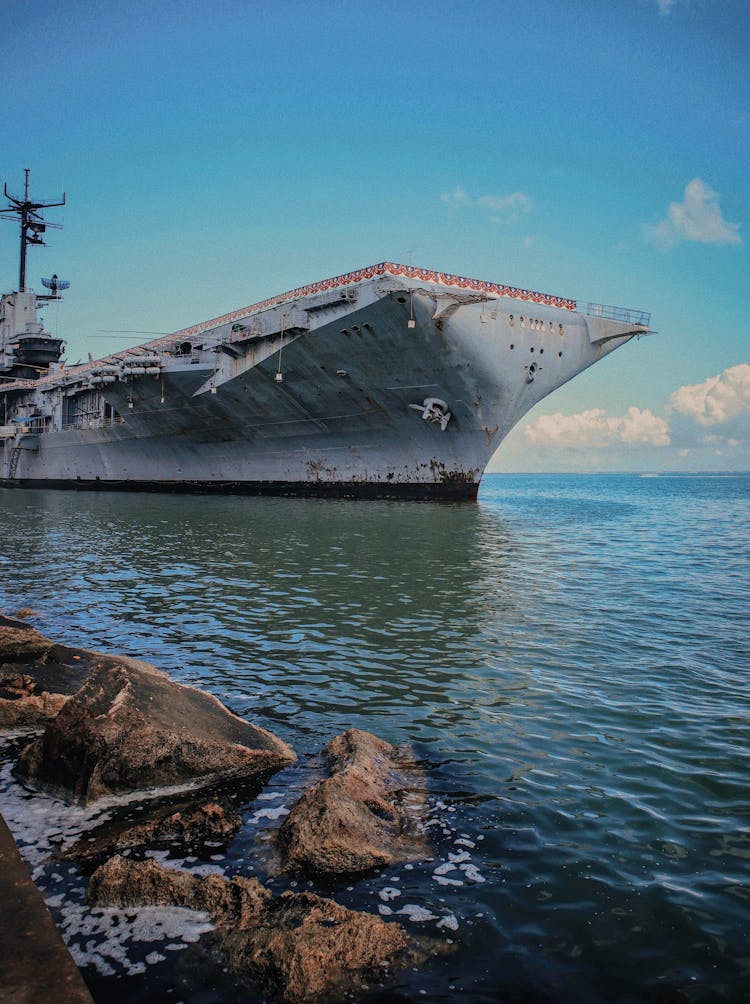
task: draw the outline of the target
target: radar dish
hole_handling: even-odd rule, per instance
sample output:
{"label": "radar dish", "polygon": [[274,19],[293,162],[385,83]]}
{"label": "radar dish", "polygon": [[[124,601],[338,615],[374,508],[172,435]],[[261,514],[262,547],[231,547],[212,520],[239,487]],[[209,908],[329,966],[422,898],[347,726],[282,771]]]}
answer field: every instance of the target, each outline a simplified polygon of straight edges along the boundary
{"label": "radar dish", "polygon": [[55,294],[59,291],[67,289],[70,285],[70,281],[60,280],[56,274],[49,278],[42,278],[41,280],[44,286],[49,289]]}

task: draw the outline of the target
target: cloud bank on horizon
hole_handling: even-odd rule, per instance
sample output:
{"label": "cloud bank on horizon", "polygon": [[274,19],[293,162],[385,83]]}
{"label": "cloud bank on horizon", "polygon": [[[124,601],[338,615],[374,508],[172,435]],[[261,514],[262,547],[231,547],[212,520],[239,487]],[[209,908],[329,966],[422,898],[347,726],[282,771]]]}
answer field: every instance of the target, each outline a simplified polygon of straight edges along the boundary
{"label": "cloud bank on horizon", "polygon": [[[494,469],[513,470],[614,470],[643,467],[649,469],[692,469],[697,466],[721,470],[750,470],[750,363],[739,363],[696,384],[682,386],[672,392],[665,403],[663,416],[631,405],[623,415],[610,415],[602,408],[592,408],[573,414],[552,413],[540,415],[512,433],[498,454]],[[518,462],[524,458],[533,461],[533,467]]]}

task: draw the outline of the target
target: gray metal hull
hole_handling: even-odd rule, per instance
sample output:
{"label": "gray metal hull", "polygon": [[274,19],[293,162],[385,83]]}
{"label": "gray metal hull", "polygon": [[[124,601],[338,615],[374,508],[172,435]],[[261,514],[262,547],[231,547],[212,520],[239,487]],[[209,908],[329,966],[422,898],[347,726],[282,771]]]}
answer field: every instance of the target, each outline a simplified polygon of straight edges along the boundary
{"label": "gray metal hull", "polygon": [[317,293],[230,315],[144,347],[154,365],[135,366],[126,352],[108,358],[109,366],[92,365],[45,378],[8,396],[18,415],[29,414],[25,433],[3,439],[3,481],[22,487],[57,487],[435,498],[474,498],[487,461],[522,415],[547,394],[638,333],[632,324],[592,318],[565,307],[444,288],[443,284],[387,275],[355,283],[353,294]]}

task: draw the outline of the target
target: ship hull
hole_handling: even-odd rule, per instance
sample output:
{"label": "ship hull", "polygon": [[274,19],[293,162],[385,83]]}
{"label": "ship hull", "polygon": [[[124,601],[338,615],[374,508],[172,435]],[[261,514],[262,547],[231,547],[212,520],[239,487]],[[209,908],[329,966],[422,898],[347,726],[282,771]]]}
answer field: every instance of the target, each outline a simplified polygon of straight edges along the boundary
{"label": "ship hull", "polygon": [[435,499],[475,499],[483,470],[506,435],[535,403],[637,333],[632,323],[588,318],[569,302],[530,293],[522,297],[491,289],[449,288],[431,274],[372,274],[363,270],[191,328],[128,353],[35,382],[34,387],[3,388],[24,430],[3,439],[3,483],[23,487]]}

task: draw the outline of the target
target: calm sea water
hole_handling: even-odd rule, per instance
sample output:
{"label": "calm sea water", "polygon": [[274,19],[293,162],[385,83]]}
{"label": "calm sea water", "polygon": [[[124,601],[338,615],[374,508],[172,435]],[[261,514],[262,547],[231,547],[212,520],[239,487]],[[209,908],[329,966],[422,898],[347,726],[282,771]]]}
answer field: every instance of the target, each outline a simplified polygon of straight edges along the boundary
{"label": "calm sea water", "polygon": [[[387,1001],[698,1002],[750,1000],[750,609],[750,476],[492,476],[485,479],[477,504],[430,504],[0,491],[0,608],[7,613],[30,605],[40,630],[68,643],[144,657],[181,681],[199,685],[293,744],[301,763],[272,779],[265,798],[243,807],[249,828],[213,867],[267,878],[263,861],[270,834],[330,738],[352,724],[414,747],[426,766],[434,860],[326,889],[349,906],[387,912],[445,948],[419,972],[406,971],[391,988],[360,999]],[[80,901],[84,881],[75,872],[44,863],[39,815],[63,831],[66,808],[32,799],[11,782],[6,768],[2,811],[8,814],[97,997],[103,1001],[255,1002],[258,998],[206,964],[199,941],[181,945],[179,932],[122,936],[113,951],[95,924],[65,914],[65,901]]]}

